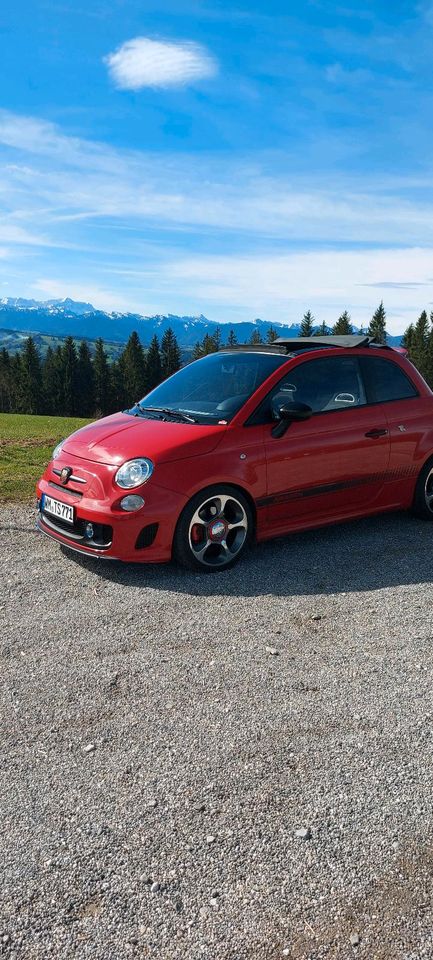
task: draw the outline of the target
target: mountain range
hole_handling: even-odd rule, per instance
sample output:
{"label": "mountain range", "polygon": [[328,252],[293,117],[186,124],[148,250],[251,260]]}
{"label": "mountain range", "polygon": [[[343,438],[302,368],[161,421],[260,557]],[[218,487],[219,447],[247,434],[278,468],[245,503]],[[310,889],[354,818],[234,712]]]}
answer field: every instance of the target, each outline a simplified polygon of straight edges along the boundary
{"label": "mountain range", "polygon": [[[7,346],[9,341],[22,341],[22,337],[31,333],[59,338],[71,336],[77,339],[84,338],[93,341],[99,337],[119,345],[125,343],[132,331],[136,330],[144,346],[148,346],[154,334],[160,338],[167,329],[171,327],[182,349],[190,349],[207,334],[213,334],[217,327],[221,327],[224,341],[224,332],[232,329],[240,343],[248,342],[253,332],[258,329],[265,341],[268,328],[273,327],[280,336],[298,336],[300,324],[285,324],[258,319],[230,324],[208,320],[205,316],[180,316],[171,314],[150,316],[132,313],[107,312],[95,309],[90,303],[75,301],[70,298],[44,301],[28,300],[20,298],[2,298],[0,302],[0,346]],[[399,345],[401,337],[388,336],[390,345]],[[12,338],[10,332],[14,332],[18,335]]]}

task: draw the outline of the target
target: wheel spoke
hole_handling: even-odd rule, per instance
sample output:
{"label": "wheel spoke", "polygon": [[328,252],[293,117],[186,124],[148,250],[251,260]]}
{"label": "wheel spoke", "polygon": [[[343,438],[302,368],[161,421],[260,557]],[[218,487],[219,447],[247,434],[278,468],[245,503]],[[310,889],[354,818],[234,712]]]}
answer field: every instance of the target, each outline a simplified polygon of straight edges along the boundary
{"label": "wheel spoke", "polygon": [[204,506],[206,506],[203,504],[195,511],[190,523],[190,529],[195,525],[199,525],[205,527],[206,523],[202,515]]}
{"label": "wheel spoke", "polygon": [[198,549],[198,551],[193,545],[193,550],[194,554],[198,560],[203,560],[205,552],[210,547],[212,542],[208,539],[207,538],[205,544]]}
{"label": "wheel spoke", "polygon": [[227,530],[230,531],[234,529],[247,529],[247,524],[246,517],[243,518],[243,519],[237,522],[227,524]]}

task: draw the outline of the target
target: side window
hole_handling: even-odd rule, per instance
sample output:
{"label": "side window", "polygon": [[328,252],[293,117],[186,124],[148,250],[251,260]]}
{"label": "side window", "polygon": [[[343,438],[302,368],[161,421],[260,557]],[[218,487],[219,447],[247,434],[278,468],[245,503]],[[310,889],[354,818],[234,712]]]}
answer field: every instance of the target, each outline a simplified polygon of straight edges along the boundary
{"label": "side window", "polygon": [[288,372],[263,403],[254,417],[254,422],[268,422],[273,419],[278,419],[278,409],[281,404],[297,401],[308,404],[315,413],[326,412],[356,407],[366,404],[366,398],[357,358],[346,357],[333,357],[308,360]]}
{"label": "side window", "polygon": [[418,395],[417,390],[403,371],[397,364],[390,360],[377,357],[363,357],[361,362],[366,384],[369,402],[376,403],[410,398]]}

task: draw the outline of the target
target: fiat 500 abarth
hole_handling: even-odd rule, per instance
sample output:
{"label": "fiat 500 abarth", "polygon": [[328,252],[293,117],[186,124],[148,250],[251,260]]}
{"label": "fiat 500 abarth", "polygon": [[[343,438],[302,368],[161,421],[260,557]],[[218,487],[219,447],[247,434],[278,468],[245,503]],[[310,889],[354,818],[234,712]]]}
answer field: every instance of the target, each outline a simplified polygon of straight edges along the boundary
{"label": "fiat 500 abarth", "polygon": [[410,509],[423,518],[433,520],[433,393],[402,351],[373,344],[368,337],[281,339],[266,347],[227,348],[185,366],[129,409],[85,426],[60,443],[37,486],[39,530],[68,547],[88,555],[129,561],[164,562],[174,558],[187,567],[208,571],[226,569],[238,559],[249,544],[291,532],[390,510]]}

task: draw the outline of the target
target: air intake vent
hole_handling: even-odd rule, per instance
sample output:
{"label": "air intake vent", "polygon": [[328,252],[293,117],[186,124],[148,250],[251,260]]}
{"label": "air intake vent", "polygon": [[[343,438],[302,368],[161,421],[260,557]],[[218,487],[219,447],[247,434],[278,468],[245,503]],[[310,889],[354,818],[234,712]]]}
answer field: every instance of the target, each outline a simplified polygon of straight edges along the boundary
{"label": "air intake vent", "polygon": [[136,542],[135,547],[138,550],[146,548],[152,545],[155,539],[158,529],[158,523],[154,523],[146,526],[142,529],[138,537]]}

